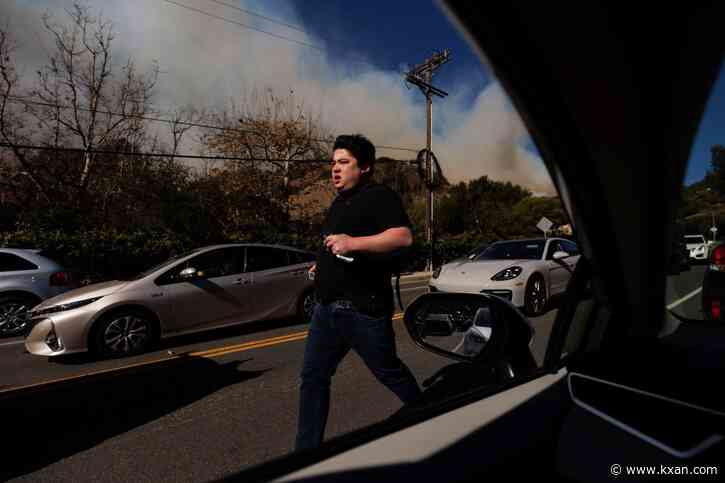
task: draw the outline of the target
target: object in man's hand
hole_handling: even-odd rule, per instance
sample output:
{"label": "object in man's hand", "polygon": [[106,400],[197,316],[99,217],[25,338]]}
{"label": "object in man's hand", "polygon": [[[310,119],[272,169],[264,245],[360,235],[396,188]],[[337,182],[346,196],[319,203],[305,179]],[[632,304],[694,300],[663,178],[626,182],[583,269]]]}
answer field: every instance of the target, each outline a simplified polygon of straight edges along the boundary
{"label": "object in man's hand", "polygon": [[[341,260],[347,263],[352,263],[354,260],[354,258],[345,256],[339,254],[335,254],[336,257]],[[326,241],[327,237],[331,235],[330,233],[324,232],[323,232],[322,236],[323,240],[323,244],[327,249]],[[331,252],[332,250],[328,248]]]}

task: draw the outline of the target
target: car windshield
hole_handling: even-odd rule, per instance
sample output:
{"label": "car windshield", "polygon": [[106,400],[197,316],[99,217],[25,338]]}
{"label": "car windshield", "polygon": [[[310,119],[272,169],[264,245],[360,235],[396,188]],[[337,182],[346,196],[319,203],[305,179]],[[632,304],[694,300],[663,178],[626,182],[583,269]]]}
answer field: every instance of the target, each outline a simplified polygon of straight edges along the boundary
{"label": "car windshield", "polygon": [[[0,126],[6,126],[0,146],[0,245],[42,249],[70,273],[43,274],[44,300],[75,289],[76,277],[83,287],[114,281],[135,282],[91,287],[34,326],[15,314],[32,301],[0,297],[0,332],[20,323],[8,336],[35,329],[26,352],[0,342],[0,357],[15,369],[0,373],[0,391],[58,379],[86,375],[109,369],[108,378],[93,378],[73,395],[90,410],[65,412],[55,398],[38,395],[36,413],[64,415],[49,428],[47,417],[31,421],[27,434],[42,434],[43,451],[28,452],[34,460],[28,467],[9,460],[28,479],[51,479],[56,472],[73,479],[134,479],[134,474],[110,474],[103,464],[74,465],[73,461],[113,461],[120,444],[130,443],[137,458],[126,469],[143,468],[146,479],[214,480],[296,449],[298,428],[308,444],[315,433],[330,439],[387,419],[403,399],[413,405],[416,383],[426,380],[453,360],[420,349],[402,322],[405,308],[430,291],[488,293],[523,308],[539,330],[530,346],[534,363],[542,367],[559,306],[547,300],[565,293],[572,272],[559,265],[535,273],[508,266],[488,275],[485,260],[542,260],[547,239],[578,238],[536,143],[501,82],[434,2],[383,2],[172,0],[26,0],[0,3],[0,36],[0,101]],[[339,300],[360,318],[384,316],[387,329],[382,335],[383,358],[330,357],[309,330],[327,322],[318,300]],[[327,415],[299,407],[323,397],[327,381],[298,384],[290,381],[336,373],[328,427],[318,428]],[[410,369],[388,378],[405,380],[402,391],[387,391],[374,380],[397,355]],[[398,242],[377,247],[374,235],[408,226],[413,244],[397,251]],[[362,323],[362,354],[375,354],[376,324]],[[71,352],[92,352],[94,357],[72,356],[70,364],[46,364]],[[0,277],[8,265],[22,271],[21,262],[0,259]],[[144,360],[144,375],[120,369]],[[139,387],[153,389],[143,405],[138,402]],[[456,275],[441,267],[455,259]],[[708,232],[686,225],[682,234]],[[577,262],[573,255],[565,260],[571,270]],[[532,369],[516,367],[516,378]],[[432,153],[426,151],[429,124]],[[488,376],[474,382],[490,385]]]}
{"label": "car windshield", "polygon": [[491,260],[528,259],[541,259],[544,251],[545,243],[542,239],[542,241],[521,241],[497,243],[489,247],[476,257],[476,260]]}

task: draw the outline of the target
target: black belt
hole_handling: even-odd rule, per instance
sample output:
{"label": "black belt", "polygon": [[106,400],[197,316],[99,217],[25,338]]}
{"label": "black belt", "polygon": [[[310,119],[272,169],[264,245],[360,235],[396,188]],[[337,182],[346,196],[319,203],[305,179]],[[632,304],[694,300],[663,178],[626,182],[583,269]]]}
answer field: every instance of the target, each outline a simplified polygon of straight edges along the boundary
{"label": "black belt", "polygon": [[333,310],[336,309],[353,310],[362,314],[374,317],[381,317],[385,316],[387,311],[378,309],[373,309],[369,307],[361,307],[356,305],[353,301],[345,299],[337,299],[333,300],[320,302],[322,303],[322,305],[331,307]]}

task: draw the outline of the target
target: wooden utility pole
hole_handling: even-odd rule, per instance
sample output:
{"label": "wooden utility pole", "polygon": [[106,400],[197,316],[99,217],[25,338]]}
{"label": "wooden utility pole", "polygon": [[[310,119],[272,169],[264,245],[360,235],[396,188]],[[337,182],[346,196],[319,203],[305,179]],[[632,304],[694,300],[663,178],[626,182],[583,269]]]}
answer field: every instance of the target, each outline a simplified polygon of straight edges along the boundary
{"label": "wooden utility pole", "polygon": [[434,71],[450,60],[450,51],[446,49],[442,52],[437,52],[422,64],[416,66],[405,75],[405,81],[419,87],[426,98],[427,109],[426,162],[425,170],[427,191],[426,204],[426,238],[430,248],[426,270],[433,271],[434,236],[433,229],[433,192],[431,188],[432,180],[432,163],[431,156],[432,134],[432,96],[446,97],[448,93],[431,85]]}

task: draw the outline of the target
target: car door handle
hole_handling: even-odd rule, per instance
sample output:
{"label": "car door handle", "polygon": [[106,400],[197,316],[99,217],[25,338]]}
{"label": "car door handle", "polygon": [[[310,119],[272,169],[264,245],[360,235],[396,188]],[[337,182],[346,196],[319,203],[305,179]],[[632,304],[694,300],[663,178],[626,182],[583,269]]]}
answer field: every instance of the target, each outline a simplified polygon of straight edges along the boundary
{"label": "car door handle", "polygon": [[234,284],[239,285],[247,285],[251,284],[251,280],[247,279],[237,279],[234,283]]}

